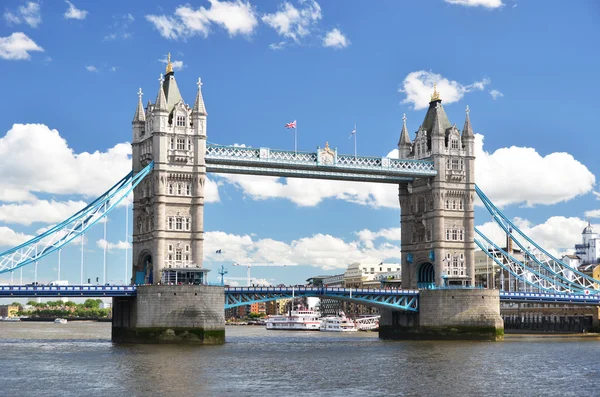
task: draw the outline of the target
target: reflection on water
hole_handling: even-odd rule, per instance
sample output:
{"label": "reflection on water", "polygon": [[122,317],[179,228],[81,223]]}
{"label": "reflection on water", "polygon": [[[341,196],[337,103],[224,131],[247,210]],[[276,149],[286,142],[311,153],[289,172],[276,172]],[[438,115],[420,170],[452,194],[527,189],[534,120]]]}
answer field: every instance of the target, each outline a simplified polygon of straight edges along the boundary
{"label": "reflection on water", "polygon": [[110,341],[110,323],[59,323],[0,323],[0,355],[3,366],[0,396],[237,396],[479,396],[570,396],[595,395],[600,374],[600,338],[509,336],[504,343],[473,342],[396,342],[379,340],[376,333],[338,333],[267,331],[261,327],[228,327],[226,345],[200,347],[160,345],[113,345]]}

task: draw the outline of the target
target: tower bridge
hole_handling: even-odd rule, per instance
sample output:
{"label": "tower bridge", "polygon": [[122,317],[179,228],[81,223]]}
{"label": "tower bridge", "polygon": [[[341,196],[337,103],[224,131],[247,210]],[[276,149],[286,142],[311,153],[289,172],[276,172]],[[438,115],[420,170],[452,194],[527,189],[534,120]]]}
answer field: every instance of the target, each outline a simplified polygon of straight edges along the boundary
{"label": "tower bridge", "polygon": [[[203,267],[204,217],[204,189],[208,172],[386,183],[398,185],[400,207],[402,286],[406,289],[399,292],[381,292],[349,290],[299,290],[294,292],[364,302],[382,307],[381,336],[395,338],[434,338],[441,337],[501,339],[503,324],[499,314],[499,299],[518,301],[549,300],[596,304],[592,297],[600,293],[600,281],[560,261],[534,242],[504,215],[475,184],[475,159],[474,136],[468,106],[462,131],[449,121],[435,86],[425,116],[412,141],[404,117],[398,144],[399,158],[342,155],[327,143],[312,153],[270,149],[212,145],[207,143],[207,113],[200,78],[192,107],[183,100],[169,60],[165,76],[160,76],[156,100],[143,105],[141,88],[132,124],[132,172],[82,210],[31,240],[0,254],[0,274],[33,265],[77,238],[111,212],[129,193],[133,191],[132,271],[131,286],[111,287],[59,287],[51,291],[40,287],[0,287],[0,296],[26,296],[30,293],[90,296],[114,296],[113,339],[119,341],[219,343],[224,340],[223,301],[230,307],[287,295],[290,291],[229,289],[207,285],[207,269]],[[504,292],[474,289],[474,253],[477,246],[522,287],[537,295],[508,295]],[[474,204],[477,197],[514,244],[520,247],[526,259],[516,258],[511,249],[500,247],[474,227]],[[529,252],[525,245],[535,246],[535,252]],[[177,280],[186,285],[168,285]]]}

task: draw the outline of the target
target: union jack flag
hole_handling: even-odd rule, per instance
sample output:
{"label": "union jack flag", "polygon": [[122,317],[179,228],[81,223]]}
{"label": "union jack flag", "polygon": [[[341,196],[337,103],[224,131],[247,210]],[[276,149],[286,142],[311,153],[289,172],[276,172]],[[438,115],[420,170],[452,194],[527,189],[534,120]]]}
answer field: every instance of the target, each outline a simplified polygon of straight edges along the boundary
{"label": "union jack flag", "polygon": [[294,122],[287,123],[285,124],[285,128],[289,129],[294,128],[296,128],[296,120],[292,121]]}

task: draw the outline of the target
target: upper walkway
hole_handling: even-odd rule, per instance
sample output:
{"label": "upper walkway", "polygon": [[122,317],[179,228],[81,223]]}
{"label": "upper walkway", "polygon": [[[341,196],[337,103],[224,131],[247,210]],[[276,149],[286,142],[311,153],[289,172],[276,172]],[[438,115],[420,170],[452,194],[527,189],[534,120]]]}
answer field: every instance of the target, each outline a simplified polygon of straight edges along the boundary
{"label": "upper walkway", "polygon": [[437,175],[433,160],[403,160],[385,157],[373,157],[346,155],[338,155],[337,149],[331,149],[327,146],[313,153],[278,150],[267,148],[257,148],[210,145],[206,147],[205,157],[207,172],[260,175],[284,177],[297,177],[319,179],[390,183],[402,183],[409,182],[416,178],[433,176]]}
{"label": "upper walkway", "polygon": [[[230,308],[257,303],[297,297],[315,297],[340,300],[382,308],[417,312],[419,290],[340,288],[300,287],[226,287],[225,292],[225,308]],[[92,286],[88,285],[58,286],[14,286],[0,286],[0,298],[73,297],[90,298],[128,296],[135,296],[137,292],[137,286]],[[506,302],[557,304],[600,305],[600,295],[586,294],[579,294],[510,292],[500,291],[500,300]]]}

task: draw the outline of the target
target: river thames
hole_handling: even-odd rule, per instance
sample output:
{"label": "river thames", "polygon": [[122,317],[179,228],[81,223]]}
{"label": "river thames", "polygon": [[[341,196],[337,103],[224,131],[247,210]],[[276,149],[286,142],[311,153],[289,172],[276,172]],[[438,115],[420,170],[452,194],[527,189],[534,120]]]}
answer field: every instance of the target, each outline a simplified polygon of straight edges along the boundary
{"label": "river thames", "polygon": [[346,334],[315,332],[268,331],[262,327],[252,326],[226,327],[226,345],[200,347],[157,345],[113,345],[110,340],[110,323],[81,322],[64,324],[23,322],[19,323],[0,323],[0,354],[2,366],[1,396],[313,396],[587,396],[596,395],[600,376],[600,337],[508,336],[505,342],[404,342],[379,340],[376,333],[361,333]]}

